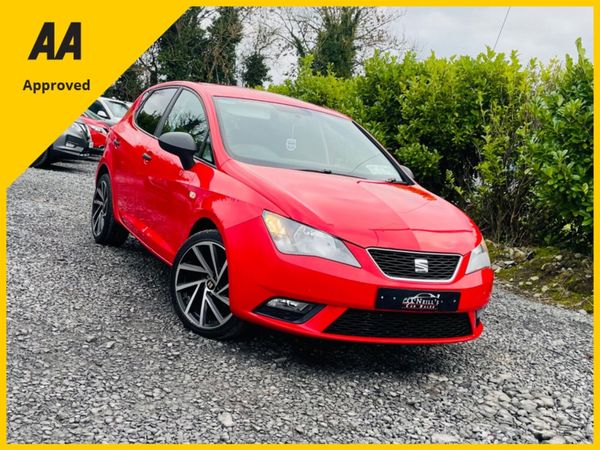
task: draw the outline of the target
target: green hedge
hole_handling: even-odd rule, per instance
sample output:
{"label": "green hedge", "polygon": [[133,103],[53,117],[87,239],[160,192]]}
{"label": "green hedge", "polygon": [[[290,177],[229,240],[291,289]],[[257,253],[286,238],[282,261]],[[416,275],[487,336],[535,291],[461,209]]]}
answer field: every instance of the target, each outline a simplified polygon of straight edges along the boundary
{"label": "green hedge", "polygon": [[515,51],[509,56],[488,49],[476,57],[467,56],[439,58],[433,54],[420,61],[412,51],[400,58],[378,53],[365,63],[363,74],[350,79],[339,79],[332,75],[317,75],[312,72],[310,56],[304,60],[296,78],[274,86],[270,90],[338,110],[350,115],[372,132],[401,162],[411,168],[422,185],[466,209],[478,223],[489,238],[517,244],[556,244],[591,251],[593,183],[592,175],[593,133],[593,68],[578,40],[576,58],[567,57],[564,65],[554,61],[545,66],[534,60],[525,65],[520,62]]}

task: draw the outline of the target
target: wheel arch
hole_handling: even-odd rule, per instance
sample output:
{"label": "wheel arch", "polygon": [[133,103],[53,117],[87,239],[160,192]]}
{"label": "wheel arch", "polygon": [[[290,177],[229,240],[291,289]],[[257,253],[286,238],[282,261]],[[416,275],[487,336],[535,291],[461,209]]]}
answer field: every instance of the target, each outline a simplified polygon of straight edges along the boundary
{"label": "wheel arch", "polygon": [[192,235],[202,231],[210,230],[214,230],[218,231],[221,236],[223,236],[222,230],[213,219],[206,216],[204,216],[197,219],[196,221],[192,226],[189,233],[188,232],[188,237],[192,236]]}
{"label": "wheel arch", "polygon": [[227,227],[226,223],[212,211],[204,210],[197,217],[193,224],[190,228],[188,234],[188,238],[199,232],[207,230],[216,230],[220,235],[226,248],[228,247],[228,237],[226,231]]}
{"label": "wheel arch", "polygon": [[96,175],[96,181],[95,179],[96,183],[100,177],[105,174],[108,174],[110,178],[110,174],[108,168],[106,164],[102,164],[98,167]]}
{"label": "wheel arch", "polygon": [[117,194],[115,191],[114,185],[112,183],[111,175],[106,162],[101,161],[97,169],[96,173],[95,184],[97,184],[99,179],[106,173],[109,177],[109,181],[111,185],[112,204],[112,208],[115,219],[119,224],[126,228],[121,219],[120,212],[117,206]]}

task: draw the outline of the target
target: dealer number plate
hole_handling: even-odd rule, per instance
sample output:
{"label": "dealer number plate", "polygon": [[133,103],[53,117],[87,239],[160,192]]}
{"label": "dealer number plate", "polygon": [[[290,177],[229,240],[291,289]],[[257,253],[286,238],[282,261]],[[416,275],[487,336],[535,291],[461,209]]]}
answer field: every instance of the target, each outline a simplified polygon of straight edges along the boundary
{"label": "dealer number plate", "polygon": [[375,306],[379,309],[415,311],[457,311],[460,297],[460,292],[436,291],[406,290],[399,289],[380,288],[377,293]]}

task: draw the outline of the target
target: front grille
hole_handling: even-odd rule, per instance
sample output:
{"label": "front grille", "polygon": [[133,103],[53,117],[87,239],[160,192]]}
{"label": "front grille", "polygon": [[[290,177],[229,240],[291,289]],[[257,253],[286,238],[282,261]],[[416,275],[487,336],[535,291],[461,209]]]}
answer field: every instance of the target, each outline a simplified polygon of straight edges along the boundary
{"label": "front grille", "polygon": [[326,329],[324,333],[353,336],[391,338],[450,338],[468,336],[472,334],[471,323],[467,313],[410,313],[375,311],[349,309],[343,314]]}
{"label": "front grille", "polygon": [[[369,249],[368,251],[381,271],[386,275],[390,277],[396,278],[441,281],[446,281],[452,279],[461,257],[455,254],[443,254],[412,252],[396,250],[376,249]],[[417,272],[416,267],[415,260],[426,260],[426,264],[427,272]],[[422,269],[424,264],[420,264]]]}

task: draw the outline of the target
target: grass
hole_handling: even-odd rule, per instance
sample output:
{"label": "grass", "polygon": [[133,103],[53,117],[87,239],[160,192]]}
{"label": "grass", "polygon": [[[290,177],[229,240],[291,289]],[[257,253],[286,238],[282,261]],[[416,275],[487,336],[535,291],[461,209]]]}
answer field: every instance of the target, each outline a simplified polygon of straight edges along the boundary
{"label": "grass", "polygon": [[593,265],[592,258],[588,256],[553,247],[542,247],[512,248],[488,241],[490,256],[496,272],[496,278],[505,285],[512,289],[525,293],[537,300],[547,303],[557,304],[570,309],[583,310],[590,313],[593,311]]}

